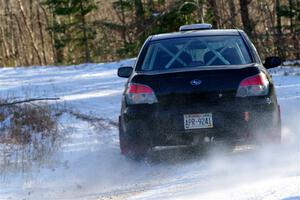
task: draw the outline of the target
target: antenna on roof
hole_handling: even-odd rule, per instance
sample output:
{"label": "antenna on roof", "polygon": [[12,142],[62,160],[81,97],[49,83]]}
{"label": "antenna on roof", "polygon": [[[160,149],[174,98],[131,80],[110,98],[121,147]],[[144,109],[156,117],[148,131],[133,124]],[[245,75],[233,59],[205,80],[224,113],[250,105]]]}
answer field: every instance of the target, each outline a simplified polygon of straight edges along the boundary
{"label": "antenna on roof", "polygon": [[201,24],[193,24],[180,26],[179,31],[185,31],[200,30],[207,30],[212,29],[212,25],[211,24],[203,23]]}

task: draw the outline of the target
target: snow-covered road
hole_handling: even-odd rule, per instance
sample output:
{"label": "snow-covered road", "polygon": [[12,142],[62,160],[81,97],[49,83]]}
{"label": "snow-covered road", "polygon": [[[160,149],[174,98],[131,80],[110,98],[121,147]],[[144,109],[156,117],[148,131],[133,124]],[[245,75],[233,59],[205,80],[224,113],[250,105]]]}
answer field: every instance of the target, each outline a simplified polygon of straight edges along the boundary
{"label": "snow-covered road", "polygon": [[[61,147],[49,162],[41,166],[33,165],[31,170],[23,173],[16,170],[6,172],[5,176],[0,177],[0,199],[129,199],[133,200],[148,199],[241,199],[249,200],[272,199],[289,200],[300,199],[300,83],[299,68],[295,74],[293,69],[286,68],[273,71],[279,101],[282,109],[283,131],[283,145],[279,147],[270,146],[257,150],[242,151],[238,150],[232,153],[224,153],[218,150],[197,156],[181,156],[185,153],[178,153],[178,157],[174,156],[176,150],[172,150],[171,155],[167,151],[160,156],[160,161],[152,160],[139,163],[127,160],[119,154],[117,130],[115,126],[99,127],[69,114],[64,114],[61,118],[61,122],[67,131]],[[116,70],[118,66],[133,62],[133,59],[119,63],[99,64],[89,64],[77,66],[62,67],[5,68],[0,70],[0,94],[2,98],[55,97],[60,97],[65,104],[80,113],[116,121],[119,113],[121,93],[126,80],[116,77]]]}

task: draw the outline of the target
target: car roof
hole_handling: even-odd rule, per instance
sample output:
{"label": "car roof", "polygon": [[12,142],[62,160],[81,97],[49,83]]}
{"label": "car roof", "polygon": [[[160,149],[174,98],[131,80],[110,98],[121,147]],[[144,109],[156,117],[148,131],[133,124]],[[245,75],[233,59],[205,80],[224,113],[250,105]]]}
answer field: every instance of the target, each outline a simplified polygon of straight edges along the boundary
{"label": "car roof", "polygon": [[205,36],[226,36],[228,35],[237,36],[240,34],[241,30],[235,29],[211,29],[209,30],[199,30],[187,31],[183,31],[171,33],[159,34],[151,36],[151,41],[161,40],[165,39],[180,38],[188,37]]}

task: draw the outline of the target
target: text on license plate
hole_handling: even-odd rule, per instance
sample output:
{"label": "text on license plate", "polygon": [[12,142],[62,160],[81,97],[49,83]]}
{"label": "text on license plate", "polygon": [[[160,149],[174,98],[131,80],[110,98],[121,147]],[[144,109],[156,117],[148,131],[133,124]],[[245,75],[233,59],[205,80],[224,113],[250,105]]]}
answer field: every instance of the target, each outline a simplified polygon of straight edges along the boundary
{"label": "text on license plate", "polygon": [[192,129],[209,128],[213,128],[213,124],[212,113],[204,113],[200,114],[185,114],[184,117],[184,125],[185,129]]}

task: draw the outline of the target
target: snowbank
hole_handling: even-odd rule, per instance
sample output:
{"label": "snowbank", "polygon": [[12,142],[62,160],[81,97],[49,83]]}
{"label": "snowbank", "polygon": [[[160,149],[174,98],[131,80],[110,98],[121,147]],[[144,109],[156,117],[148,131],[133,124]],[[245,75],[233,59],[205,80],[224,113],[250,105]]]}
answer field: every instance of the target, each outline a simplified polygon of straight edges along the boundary
{"label": "snowbank", "polygon": [[0,182],[0,199],[105,199],[110,198],[123,199],[281,199],[300,196],[299,186],[300,182],[299,153],[300,85],[299,70],[291,67],[281,67],[270,71],[273,75],[279,101],[282,109],[284,146],[279,147],[270,147],[257,152],[243,152],[231,155],[227,155],[222,152],[214,152],[211,156],[189,159],[166,159],[156,163],[143,162],[139,163],[131,162],[120,155],[118,145],[118,137],[117,128],[110,123],[104,126],[96,119],[101,118],[116,121],[119,113],[121,96],[126,79],[118,78],[116,74],[119,66],[129,65],[136,62],[132,59],[116,63],[88,64],[64,67],[50,67],[6,68],[0,69],[0,95],[4,98],[19,99],[41,97],[61,97],[61,103],[74,111],[83,115],[93,116],[96,120],[90,120],[83,117],[79,118],[69,113],[64,113],[59,122],[65,129],[63,142],[60,148],[46,164],[40,166],[33,164],[31,170],[22,173],[18,171],[7,172]]}

